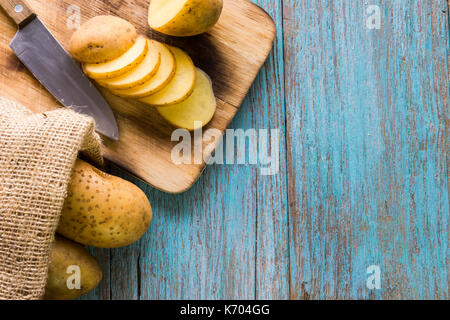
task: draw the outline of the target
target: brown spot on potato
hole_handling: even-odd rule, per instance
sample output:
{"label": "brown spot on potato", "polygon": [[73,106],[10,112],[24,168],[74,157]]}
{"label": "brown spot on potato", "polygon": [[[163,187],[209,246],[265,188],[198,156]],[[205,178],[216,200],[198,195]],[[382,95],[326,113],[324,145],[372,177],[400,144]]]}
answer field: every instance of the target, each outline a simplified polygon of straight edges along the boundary
{"label": "brown spot on potato", "polygon": [[[84,179],[82,185],[77,183],[82,173],[86,177],[93,177],[96,169],[85,163],[76,170],[80,172],[69,189],[67,194],[74,193],[71,205],[68,200],[64,207],[58,232],[63,235],[85,245],[104,247],[112,247],[125,246],[134,242],[148,229],[149,221],[146,217],[148,213],[148,200],[137,187],[122,179],[110,176],[101,176],[101,179]],[[92,188],[93,184],[99,187]]]}

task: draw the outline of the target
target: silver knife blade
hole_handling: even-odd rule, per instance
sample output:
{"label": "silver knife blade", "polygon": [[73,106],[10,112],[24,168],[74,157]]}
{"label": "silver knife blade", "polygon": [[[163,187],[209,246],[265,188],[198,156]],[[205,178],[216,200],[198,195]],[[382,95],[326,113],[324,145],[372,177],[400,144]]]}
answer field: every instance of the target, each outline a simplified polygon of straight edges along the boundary
{"label": "silver knife blade", "polygon": [[115,140],[119,140],[118,127],[111,108],[97,89],[86,76],[75,62],[53,36],[37,16],[33,20],[19,30],[9,45],[21,61],[53,96],[63,105],[77,112],[93,117],[96,124],[96,130],[106,136]]}

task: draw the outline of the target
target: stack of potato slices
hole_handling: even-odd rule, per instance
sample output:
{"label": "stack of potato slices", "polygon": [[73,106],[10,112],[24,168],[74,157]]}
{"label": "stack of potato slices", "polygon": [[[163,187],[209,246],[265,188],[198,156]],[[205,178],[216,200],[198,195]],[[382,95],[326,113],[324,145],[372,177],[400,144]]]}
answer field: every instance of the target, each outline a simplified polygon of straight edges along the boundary
{"label": "stack of potato slices", "polygon": [[194,66],[193,62],[189,55],[181,49],[139,36],[133,45],[124,54],[113,60],[100,63],[83,63],[83,71],[100,85],[108,89],[114,94],[121,97],[138,100],[152,107],[156,107],[162,117],[174,126],[192,131],[201,128],[210,122],[216,112],[216,100],[213,92],[211,80],[207,74]]}

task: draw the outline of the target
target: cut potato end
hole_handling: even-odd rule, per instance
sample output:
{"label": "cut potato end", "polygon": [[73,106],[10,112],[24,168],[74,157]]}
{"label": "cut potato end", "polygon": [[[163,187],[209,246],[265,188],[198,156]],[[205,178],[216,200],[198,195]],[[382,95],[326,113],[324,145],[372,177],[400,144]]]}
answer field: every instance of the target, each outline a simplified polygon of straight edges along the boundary
{"label": "cut potato end", "polygon": [[148,40],[148,50],[146,55],[144,59],[137,66],[127,73],[123,75],[118,77],[105,80],[98,80],[99,84],[109,89],[129,89],[138,86],[142,85],[155,75],[158,70],[160,66],[161,60],[161,56],[160,51],[157,46],[156,41]]}
{"label": "cut potato end", "polygon": [[194,88],[196,77],[196,69],[189,55],[179,48],[168,46],[174,55],[176,63],[176,69],[174,77],[163,89],[154,94],[139,100],[154,107],[174,104],[182,102],[190,96]]}
{"label": "cut potato end", "polygon": [[174,77],[176,68],[175,58],[173,54],[166,45],[158,42],[154,42],[155,47],[158,49],[161,57],[161,62],[156,74],[145,83],[143,85],[124,90],[112,90],[112,93],[121,97],[130,98],[134,98],[136,99],[145,97],[153,94],[165,87],[172,79]]}
{"label": "cut potato end", "polygon": [[165,107],[156,108],[161,115],[161,116],[174,126],[192,131],[200,128],[208,124],[214,116],[216,109],[216,101],[213,90],[211,81],[208,75],[200,69],[196,68],[197,77],[194,90],[190,97],[181,103]]}
{"label": "cut potato end", "polygon": [[83,68],[86,74],[90,77],[94,79],[108,79],[112,78],[117,77],[126,73],[132,69],[142,61],[145,57],[147,53],[148,48],[148,44],[147,39],[143,37],[139,37],[134,45],[130,49],[117,59],[105,63],[95,64],[84,64]]}
{"label": "cut potato end", "polygon": [[179,12],[183,9],[185,5],[188,0],[182,0],[184,1],[179,0],[175,1],[161,0],[153,0],[150,2],[149,13],[149,21],[151,26],[155,28],[159,28],[159,27],[163,26],[176,17]]}
{"label": "cut potato end", "polygon": [[173,36],[191,36],[200,34],[208,31],[216,24],[220,17],[223,7],[223,0],[152,0],[149,7],[148,22],[151,28],[161,33]]}

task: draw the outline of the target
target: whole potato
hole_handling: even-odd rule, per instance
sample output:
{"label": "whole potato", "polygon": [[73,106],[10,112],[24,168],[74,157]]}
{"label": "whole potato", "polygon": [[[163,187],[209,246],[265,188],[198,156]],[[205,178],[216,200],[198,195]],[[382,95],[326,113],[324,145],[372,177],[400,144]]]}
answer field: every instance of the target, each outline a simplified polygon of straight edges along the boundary
{"label": "whole potato", "polygon": [[113,248],[126,246],[138,240],[149,228],[152,218],[152,209],[146,196],[137,186],[123,179],[105,173],[81,160],[77,160],[68,191],[68,196],[65,201],[57,232],[62,235],[74,241],[90,246],[106,248]]}
{"label": "whole potato", "polygon": [[[56,236],[55,241],[52,247],[50,255],[50,262],[44,299],[51,300],[68,300],[77,298],[93,290],[100,282],[102,278],[102,272],[95,258],[82,246],[69,240]],[[80,282],[80,289],[69,289],[67,281],[71,282],[71,277],[74,271],[70,268],[75,266],[79,268]]]}
{"label": "whole potato", "polygon": [[151,28],[163,34],[174,36],[191,36],[200,34],[209,31],[218,21],[223,8],[223,0],[151,0],[149,8],[148,22]]}
{"label": "whole potato", "polygon": [[93,18],[84,23],[80,28],[73,33],[70,42],[70,50],[75,59],[85,63],[101,63],[113,60],[124,54],[129,49],[133,46],[138,36],[135,28],[132,24],[125,20],[114,16],[102,15]]}

